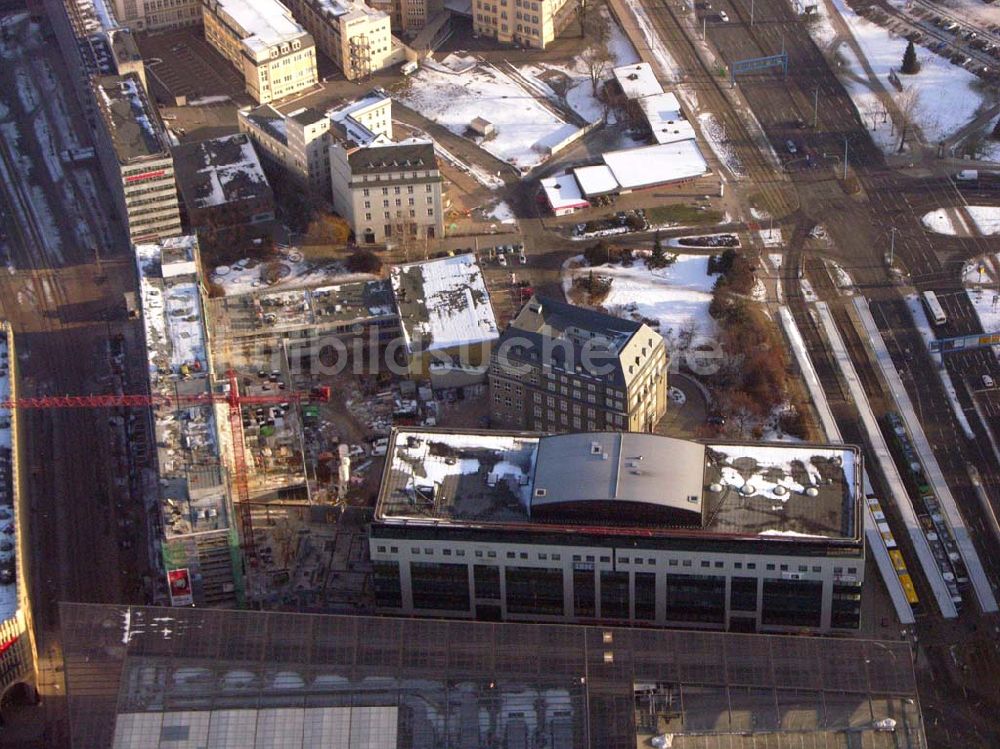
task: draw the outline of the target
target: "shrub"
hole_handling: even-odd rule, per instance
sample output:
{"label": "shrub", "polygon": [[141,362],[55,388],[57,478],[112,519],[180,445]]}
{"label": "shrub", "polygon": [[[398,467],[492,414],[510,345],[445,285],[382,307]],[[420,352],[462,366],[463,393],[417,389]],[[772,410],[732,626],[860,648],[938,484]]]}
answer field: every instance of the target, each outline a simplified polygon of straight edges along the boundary
{"label": "shrub", "polygon": [[357,273],[361,273],[378,274],[382,268],[382,261],[375,253],[369,250],[359,249],[349,256],[346,262],[346,267],[350,272]]}

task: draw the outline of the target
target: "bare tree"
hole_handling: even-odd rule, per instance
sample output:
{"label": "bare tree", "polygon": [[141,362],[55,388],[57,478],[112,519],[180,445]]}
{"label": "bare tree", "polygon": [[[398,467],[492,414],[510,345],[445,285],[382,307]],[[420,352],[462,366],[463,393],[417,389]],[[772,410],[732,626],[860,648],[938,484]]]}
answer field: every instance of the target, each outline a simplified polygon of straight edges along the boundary
{"label": "bare tree", "polygon": [[582,56],[585,65],[591,82],[593,95],[596,97],[598,93],[598,88],[610,65],[611,61],[611,57],[606,46],[596,44],[586,49]]}
{"label": "bare tree", "polygon": [[895,96],[895,100],[900,117],[900,142],[898,150],[900,153],[904,150],[907,138],[910,134],[914,121],[920,110],[920,92],[916,87],[910,86]]}

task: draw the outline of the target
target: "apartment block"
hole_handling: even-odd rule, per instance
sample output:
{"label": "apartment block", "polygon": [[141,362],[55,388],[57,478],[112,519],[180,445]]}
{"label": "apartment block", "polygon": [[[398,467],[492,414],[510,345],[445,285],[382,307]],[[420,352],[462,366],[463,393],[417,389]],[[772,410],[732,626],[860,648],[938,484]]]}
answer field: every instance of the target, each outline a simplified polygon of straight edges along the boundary
{"label": "apartment block", "polygon": [[137,31],[156,31],[196,25],[202,22],[201,0],[113,0],[115,16],[121,24]]}
{"label": "apartment block", "polygon": [[391,19],[387,13],[373,8],[358,0],[289,0],[293,15],[312,35],[318,48],[333,60],[349,80],[364,78],[381,69],[405,61],[405,48],[391,36]]}
{"label": "apartment block", "polygon": [[351,140],[335,140],[330,147],[329,156],[334,209],[353,227],[359,244],[431,240],[442,237],[444,233],[442,179],[432,141],[412,138],[399,142],[383,142],[377,139],[363,145]]}
{"label": "apartment block", "polygon": [[256,102],[265,103],[284,98],[317,84],[316,52],[313,38],[295,21],[290,10],[276,0],[206,0],[203,6],[203,19],[206,40],[243,74],[247,92]]}
{"label": "apartment block", "polygon": [[667,411],[668,356],[661,335],[649,326],[558,301],[535,296],[527,302],[502,335],[491,356],[489,375],[492,423],[513,428],[546,431],[592,431],[597,430],[652,431]]}
{"label": "apartment block", "polygon": [[542,435],[536,433],[400,428],[392,434],[370,536],[377,608],[386,613],[486,620],[595,623],[779,632],[843,632],[859,628],[865,560],[861,497],[861,453],[857,447],[777,443],[701,443],[645,434],[613,432]]}
{"label": "apartment block", "polygon": [[238,113],[238,127],[254,141],[261,157],[287,172],[314,195],[329,198],[331,189],[329,147],[335,138],[348,138],[367,143],[376,141],[387,142],[392,138],[391,100],[383,91],[376,89],[361,98],[326,112],[310,108],[300,108],[284,114],[269,105],[241,109]]}
{"label": "apartment block", "polygon": [[127,220],[131,241],[135,243],[177,236],[182,233],[173,160],[169,144],[155,108],[150,104],[138,73],[129,73],[123,76],[102,76],[94,80],[96,104],[103,122],[95,130],[98,156],[108,183],[113,192],[120,215]]}
{"label": "apartment block", "polygon": [[577,19],[577,0],[472,0],[473,27],[474,33],[494,38],[499,42],[516,44],[528,47],[543,48],[552,41],[573,21]]}

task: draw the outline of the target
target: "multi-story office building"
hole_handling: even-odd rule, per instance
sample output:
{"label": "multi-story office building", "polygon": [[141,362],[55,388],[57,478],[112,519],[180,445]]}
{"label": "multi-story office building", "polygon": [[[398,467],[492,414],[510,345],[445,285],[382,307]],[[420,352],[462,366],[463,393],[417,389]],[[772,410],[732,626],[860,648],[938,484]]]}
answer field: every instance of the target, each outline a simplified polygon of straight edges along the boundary
{"label": "multi-story office building", "polygon": [[316,53],[313,38],[295,21],[290,10],[276,0],[206,0],[203,6],[204,27],[206,40],[237,68],[244,77],[247,92],[256,102],[265,103],[286,97],[308,88],[317,83]]}
{"label": "multi-story office building", "polygon": [[331,58],[349,80],[364,78],[379,70],[405,60],[405,47],[392,37],[390,16],[385,12],[370,7],[360,0],[289,0],[293,15],[311,34],[320,50]]}
{"label": "multi-story office building", "polygon": [[114,0],[114,12],[120,23],[137,31],[155,31],[196,25],[202,22],[201,0]]}
{"label": "multi-story office building", "polygon": [[348,221],[354,230],[359,244],[432,240],[442,237],[444,233],[442,179],[432,141],[413,138],[393,143],[375,139],[359,144],[356,132],[349,135],[350,139],[337,139],[331,144],[329,155],[334,209]]}
{"label": "multi-story office building", "polygon": [[663,416],[667,406],[667,356],[662,337],[649,326],[555,300],[533,296],[501,335],[492,355],[489,375],[492,422],[519,429],[546,431],[616,430],[629,431],[652,431]]}
{"label": "multi-story office building", "polygon": [[543,48],[577,18],[577,0],[472,0],[473,29],[475,33],[495,38],[500,42],[517,44],[528,47]]}
{"label": "multi-story office building", "polygon": [[532,433],[399,429],[392,434],[370,537],[378,609],[385,612],[498,620],[614,622],[755,631],[844,631],[858,628],[865,559],[861,513],[861,454],[857,447],[775,443],[699,443],[646,434],[611,432],[543,436]]}
{"label": "multi-story office building", "polygon": [[[21,489],[20,476],[20,440],[17,409],[0,409],[0,707],[15,696],[18,685],[26,691],[19,697],[31,700],[34,695],[37,656],[31,620],[31,603],[27,578],[28,569],[26,528],[21,524],[28,511]],[[0,322],[0,400],[17,399],[17,361],[12,330],[6,322]]]}
{"label": "multi-story office building", "polygon": [[314,195],[329,198],[331,188],[329,148],[335,138],[348,137],[365,142],[390,142],[392,137],[391,100],[384,91],[376,89],[359,99],[326,112],[308,108],[300,108],[285,114],[268,105],[241,109],[238,113],[238,128],[253,139],[260,155],[288,173]]}
{"label": "multi-story office building", "polygon": [[150,103],[138,74],[133,72],[120,76],[105,76],[94,79],[96,102],[102,121],[95,130],[98,156],[107,181],[114,194],[119,213],[128,223],[129,235],[133,243],[177,236],[182,233],[173,161],[169,144],[155,108]]}

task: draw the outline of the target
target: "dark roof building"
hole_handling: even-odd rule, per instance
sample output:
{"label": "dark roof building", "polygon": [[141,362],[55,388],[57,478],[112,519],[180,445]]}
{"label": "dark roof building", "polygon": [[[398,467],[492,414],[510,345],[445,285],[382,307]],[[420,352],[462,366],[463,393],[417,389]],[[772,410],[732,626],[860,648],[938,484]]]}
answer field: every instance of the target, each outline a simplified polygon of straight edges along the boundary
{"label": "dark roof building", "polygon": [[229,747],[420,749],[435,747],[548,747],[552,749],[629,749],[656,745],[684,749],[922,749],[926,746],[909,645],[903,642],[708,633],[628,628],[433,621],[369,617],[63,603],[60,613],[72,746],[90,749],[173,749],[178,746]]}
{"label": "dark roof building", "polygon": [[667,405],[667,352],[660,334],[647,325],[556,300],[537,296],[530,299],[501,335],[493,355],[490,372],[491,416],[495,423],[513,428],[546,431],[596,431],[601,430],[652,431],[665,413]]}
{"label": "dark roof building", "polygon": [[273,194],[251,140],[246,134],[241,133],[173,148],[176,177],[188,216],[191,227],[238,225],[274,219]]}

